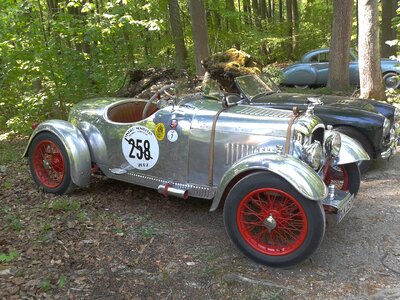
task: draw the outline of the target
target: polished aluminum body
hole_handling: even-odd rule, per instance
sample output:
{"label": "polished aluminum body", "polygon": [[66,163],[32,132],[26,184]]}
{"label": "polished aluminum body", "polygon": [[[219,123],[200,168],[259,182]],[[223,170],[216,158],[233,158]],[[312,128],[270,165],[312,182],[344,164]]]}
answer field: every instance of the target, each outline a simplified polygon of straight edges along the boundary
{"label": "polished aluminum body", "polygon": [[[224,107],[217,101],[198,94],[180,100],[180,103],[155,110],[149,117],[142,119],[142,111],[148,101],[137,99],[100,98],[81,102],[70,111],[69,122],[55,120],[46,122],[37,128],[31,138],[41,131],[49,131],[55,133],[65,145],[73,165],[71,171],[74,183],[80,187],[89,184],[91,163],[96,165],[108,177],[123,181],[156,189],[166,195],[170,194],[185,198],[189,196],[210,199],[214,198],[211,209],[216,210],[228,186],[243,174],[253,171],[262,170],[279,175],[309,200],[324,201],[328,198],[327,188],[321,178],[320,172],[327,159],[322,146],[324,142],[324,126],[320,120],[310,112],[296,117],[289,111],[240,105]],[[341,153],[335,160],[341,162],[349,162],[367,158],[366,153],[350,140],[344,137],[345,143]],[[134,165],[130,159],[132,152],[144,149],[148,150],[147,157],[153,164]],[[314,169],[301,160],[309,149],[313,149],[312,156],[319,151],[317,165],[313,165]],[[148,136],[147,143],[138,145],[139,140],[129,139],[131,132]],[[133,145],[128,158],[124,147]],[[116,111],[125,117],[120,119],[112,115]]]}

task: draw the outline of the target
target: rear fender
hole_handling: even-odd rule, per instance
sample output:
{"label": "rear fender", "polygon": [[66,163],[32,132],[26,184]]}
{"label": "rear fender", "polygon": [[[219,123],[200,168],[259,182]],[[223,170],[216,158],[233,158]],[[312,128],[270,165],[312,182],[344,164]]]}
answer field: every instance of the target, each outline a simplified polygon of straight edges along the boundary
{"label": "rear fender", "polygon": [[91,169],[91,160],[89,148],[87,143],[81,132],[74,126],[68,122],[63,120],[50,120],[39,124],[30,137],[28,144],[22,157],[28,156],[29,148],[35,136],[42,132],[50,132],[57,136],[63,144],[67,152],[70,162],[71,178],[74,184],[80,187],[88,185],[90,183]]}
{"label": "rear fender", "polygon": [[285,84],[294,85],[312,85],[316,83],[317,78],[317,74],[314,68],[313,68],[308,65],[302,64],[299,64],[291,66],[284,70],[284,78],[285,76],[284,82]]}
{"label": "rear fender", "polygon": [[213,211],[217,209],[230,183],[234,182],[243,177],[243,175],[251,172],[263,170],[279,175],[281,177],[294,187],[297,191],[309,200],[318,201],[326,198],[327,194],[327,189],[325,184],[315,171],[305,163],[291,156],[284,155],[273,153],[256,153],[240,160],[233,165],[231,167],[222,178],[218,187],[218,191],[211,206],[210,211]]}

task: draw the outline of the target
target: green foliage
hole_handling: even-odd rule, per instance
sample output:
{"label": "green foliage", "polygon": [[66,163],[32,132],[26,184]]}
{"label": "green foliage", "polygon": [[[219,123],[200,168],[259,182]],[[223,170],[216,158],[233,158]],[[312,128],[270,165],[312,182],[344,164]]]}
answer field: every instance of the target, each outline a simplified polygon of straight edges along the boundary
{"label": "green foliage", "polygon": [[0,253],[0,263],[11,262],[15,259],[19,257],[19,254],[16,250],[12,251],[8,254],[4,253]]}
{"label": "green foliage", "polygon": [[49,278],[45,278],[40,284],[40,288],[44,291],[47,291],[51,289],[52,287],[51,282]]}
{"label": "green foliage", "polygon": [[59,278],[57,283],[60,288],[63,288],[65,286],[66,282],[67,281],[65,276],[63,275],[62,274]]}
{"label": "green foliage", "polygon": [[[168,0],[112,0],[104,2],[78,0],[60,1],[50,1],[0,0],[1,7],[0,14],[0,132],[10,132],[18,134],[30,134],[30,124],[52,118],[65,118],[72,105],[86,98],[102,95],[115,95],[125,81],[125,75],[129,69],[157,66],[169,67],[174,65],[174,45],[169,23]],[[315,1],[298,0],[299,14],[298,28],[294,37],[290,33],[291,25],[287,20],[285,4],[280,17],[277,0],[272,15],[263,20],[252,11],[244,12],[243,1],[235,1],[235,10],[227,9],[225,0],[205,0],[211,53],[221,52],[235,46],[248,53],[263,64],[299,59],[300,55],[314,48],[329,46],[332,16],[332,6],[321,0]],[[188,52],[188,72],[194,72],[194,54],[190,14],[187,1],[179,0],[184,38]],[[291,53],[292,39],[296,39],[296,53]]]}
{"label": "green foliage", "polygon": [[65,212],[75,211],[79,211],[81,207],[80,208],[80,204],[78,201],[69,199],[65,197],[65,198],[58,199],[51,202],[48,206],[48,208],[58,212],[60,211]]}
{"label": "green foliage", "polygon": [[6,220],[9,225],[13,230],[17,232],[21,231],[23,227],[21,222],[20,219],[15,216],[15,215],[10,214],[6,216]]}

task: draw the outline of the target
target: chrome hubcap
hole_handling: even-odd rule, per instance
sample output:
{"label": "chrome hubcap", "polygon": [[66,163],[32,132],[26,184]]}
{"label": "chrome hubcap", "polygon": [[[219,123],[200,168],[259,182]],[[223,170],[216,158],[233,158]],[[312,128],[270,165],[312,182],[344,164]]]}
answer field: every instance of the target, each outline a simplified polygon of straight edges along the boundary
{"label": "chrome hubcap", "polygon": [[268,218],[265,219],[263,223],[264,225],[268,230],[270,233],[274,228],[275,230],[276,225],[276,221],[273,217],[271,213],[268,217]]}

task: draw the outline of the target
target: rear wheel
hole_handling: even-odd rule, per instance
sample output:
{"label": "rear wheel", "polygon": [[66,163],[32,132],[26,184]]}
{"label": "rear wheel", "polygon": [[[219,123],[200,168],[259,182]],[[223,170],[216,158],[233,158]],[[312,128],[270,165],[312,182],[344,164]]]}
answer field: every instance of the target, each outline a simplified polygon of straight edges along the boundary
{"label": "rear wheel", "polygon": [[345,134],[354,139],[358,141],[370,157],[370,160],[364,160],[359,163],[359,167],[361,174],[363,174],[368,171],[372,162],[372,160],[374,157],[374,151],[372,146],[368,139],[361,133],[357,130],[350,127],[341,126],[339,127],[335,127],[335,130],[341,133]]}
{"label": "rear wheel", "polygon": [[231,239],[242,252],[250,258],[259,263],[274,267],[287,267],[302,262],[314,253],[323,239],[325,228],[324,214],[320,202],[308,200],[282,178],[274,174],[265,172],[258,172],[249,175],[239,181],[230,191],[224,204],[224,220],[226,229]]}
{"label": "rear wheel", "polygon": [[327,186],[334,184],[337,189],[344,191],[348,191],[355,196],[356,196],[359,190],[361,178],[359,168],[356,163],[351,163],[332,167],[330,164],[324,171],[324,181]]}
{"label": "rear wheel", "polygon": [[33,179],[38,186],[43,188],[45,192],[60,194],[64,194],[72,191],[75,187],[71,179],[70,172],[70,164],[66,149],[65,147],[57,136],[49,132],[43,132],[35,136],[29,148],[29,153],[28,151],[30,169]]}

